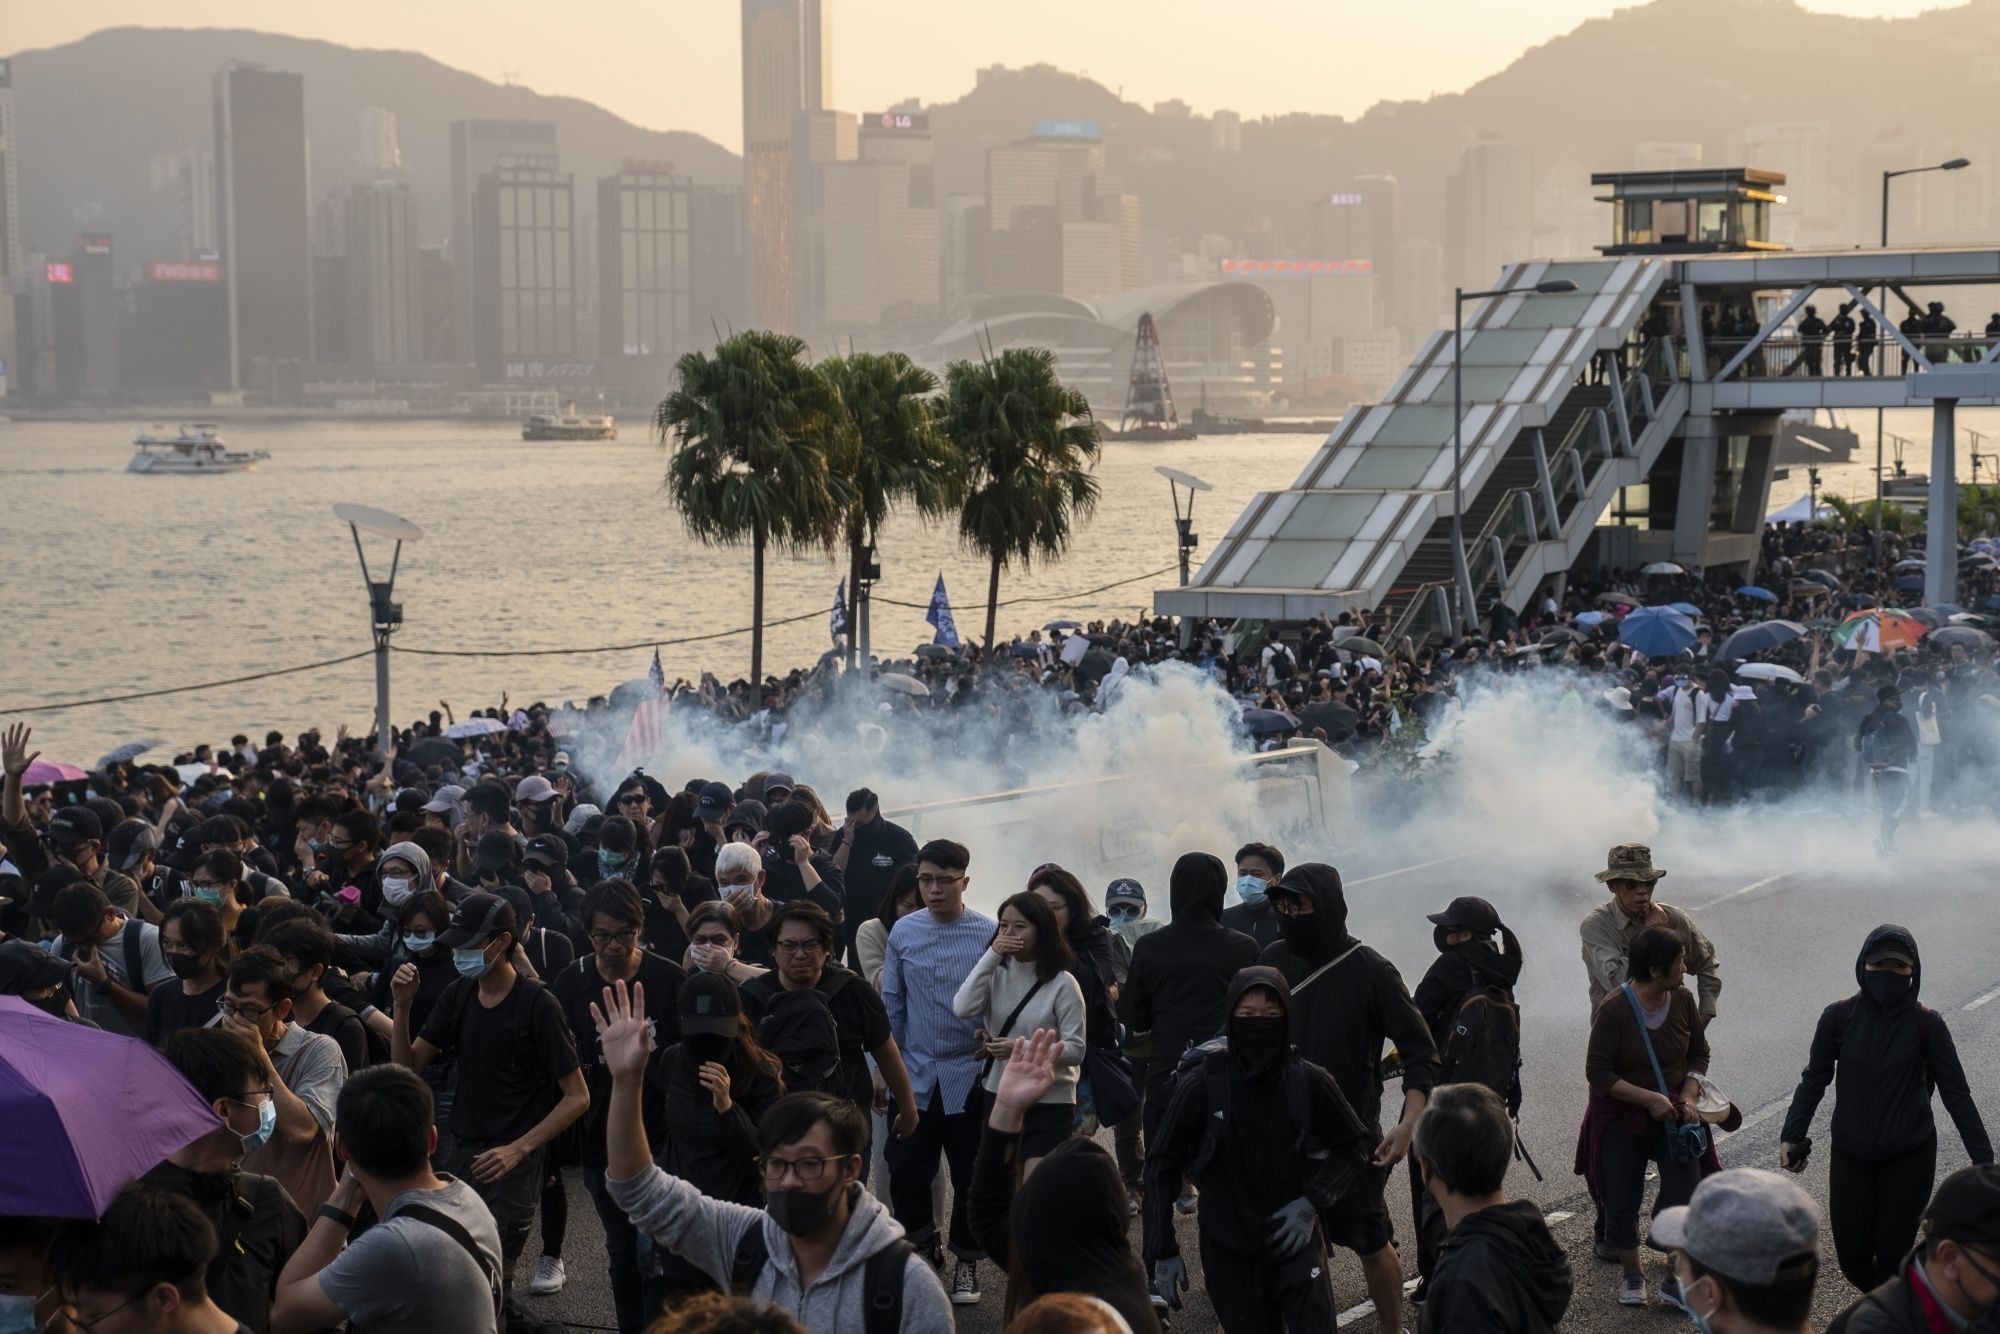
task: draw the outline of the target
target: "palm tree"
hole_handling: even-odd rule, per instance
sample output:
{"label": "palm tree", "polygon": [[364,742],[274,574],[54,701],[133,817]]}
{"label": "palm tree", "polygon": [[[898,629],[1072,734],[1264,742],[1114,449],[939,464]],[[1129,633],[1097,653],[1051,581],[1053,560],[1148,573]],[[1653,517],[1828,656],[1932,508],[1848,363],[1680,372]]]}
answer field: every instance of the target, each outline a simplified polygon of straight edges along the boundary
{"label": "palm tree", "polygon": [[949,437],[936,428],[930,400],[937,388],[937,378],[901,353],[856,353],[823,361],[818,369],[837,391],[843,404],[837,466],[853,491],[844,519],[849,558],[847,586],[848,664],[854,665],[860,627],[859,594],[866,554],[895,502],[910,499],[927,518],[950,512],[959,496],[957,457]]}
{"label": "palm tree", "polygon": [[978,362],[958,361],[947,366],[944,421],[963,461],[965,494],[960,515],[960,541],[989,558],[990,571],[984,645],[990,658],[995,631],[1000,575],[1004,566],[1017,561],[1026,569],[1035,555],[1056,559],[1067,549],[1074,521],[1093,511],[1099,488],[1090,473],[1101,449],[1097,428],[1085,396],[1058,380],[1052,352],[1038,348],[1016,348]]}
{"label": "palm tree", "polygon": [[832,546],[851,497],[851,486],[832,465],[840,409],[838,393],[804,357],[806,346],[799,338],[765,331],[748,331],[728,337],[710,353],[688,352],[677,362],[678,387],[658,406],[654,426],[673,448],[664,485],[689,534],[706,546],[734,545],[749,540],[754,552],[751,682],[754,690],[762,684],[765,552],[771,543],[790,550]]}

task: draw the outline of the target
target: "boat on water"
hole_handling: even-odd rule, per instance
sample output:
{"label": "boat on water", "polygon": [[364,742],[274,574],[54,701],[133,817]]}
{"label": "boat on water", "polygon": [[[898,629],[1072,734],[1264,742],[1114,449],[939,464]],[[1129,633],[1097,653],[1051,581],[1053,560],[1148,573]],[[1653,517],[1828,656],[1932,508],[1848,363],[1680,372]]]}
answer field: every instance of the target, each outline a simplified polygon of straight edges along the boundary
{"label": "boat on water", "polygon": [[611,415],[582,416],[577,413],[574,404],[570,404],[562,414],[535,414],[528,417],[523,424],[522,437],[524,441],[581,441],[614,440],[618,437],[615,420]]}
{"label": "boat on water", "polygon": [[1859,439],[1837,409],[1789,409],[1782,414],[1776,438],[1775,458],[1778,465],[1823,465],[1851,462],[1859,447]]}
{"label": "boat on water", "polygon": [[1210,413],[1204,408],[1196,408],[1192,418],[1195,433],[1202,436],[1236,434],[1279,434],[1290,433],[1328,435],[1338,426],[1340,419],[1269,419]]}
{"label": "boat on water", "polygon": [[217,427],[209,423],[191,423],[179,426],[171,436],[158,426],[135,437],[136,452],[128,464],[127,472],[149,474],[209,474],[247,471],[270,457],[269,452],[226,449]]}

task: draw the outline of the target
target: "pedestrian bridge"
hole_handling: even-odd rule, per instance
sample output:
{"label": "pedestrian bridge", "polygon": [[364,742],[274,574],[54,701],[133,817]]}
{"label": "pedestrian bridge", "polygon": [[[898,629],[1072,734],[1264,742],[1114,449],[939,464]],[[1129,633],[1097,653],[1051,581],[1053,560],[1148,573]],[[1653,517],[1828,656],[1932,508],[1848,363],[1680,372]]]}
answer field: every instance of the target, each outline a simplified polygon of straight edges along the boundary
{"label": "pedestrian bridge", "polygon": [[[2000,336],[1903,325],[1938,302],[1954,320],[1983,329],[2000,304],[2000,248],[1872,250],[1622,257],[1509,265],[1489,298],[1469,312],[1460,344],[1449,331],[1431,335],[1379,404],[1356,406],[1325,440],[1289,489],[1256,494],[1186,587],[1155,592],[1161,614],[1289,621],[1377,608],[1399,637],[1449,632],[1456,606],[1524,608],[1538,588],[1592,553],[1605,564],[1635,565],[1653,559],[1754,569],[1782,414],[1803,409],[1932,408],[1946,424],[1955,402],[2000,402]],[[1869,316],[1878,332],[1866,366],[1799,328],[1807,304],[1823,318]],[[1464,554],[1452,543],[1454,377],[1460,381]],[[1954,505],[1949,424],[1931,478]],[[1642,509],[1612,505],[1623,489],[1648,482]],[[1573,281],[1575,292],[1537,294],[1537,283]],[[1956,561],[1931,559],[1948,576]]]}

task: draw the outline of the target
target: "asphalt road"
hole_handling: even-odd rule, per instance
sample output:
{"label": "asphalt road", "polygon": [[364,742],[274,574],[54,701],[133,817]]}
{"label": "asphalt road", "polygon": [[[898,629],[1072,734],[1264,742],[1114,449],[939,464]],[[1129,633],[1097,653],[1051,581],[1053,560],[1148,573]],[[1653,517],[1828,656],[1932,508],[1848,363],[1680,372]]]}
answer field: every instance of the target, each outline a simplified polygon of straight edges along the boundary
{"label": "asphalt road", "polygon": [[[1855,990],[1854,960],[1866,932],[1885,920],[1913,931],[1922,954],[1921,1000],[1945,1015],[1989,1127],[2000,1118],[2000,949],[1988,885],[2000,862],[2000,846],[1981,831],[1939,822],[1907,826],[1894,859],[1877,861],[1864,814],[1828,807],[1785,815],[1674,817],[1650,836],[1656,863],[1668,869],[1657,898],[1691,911],[1716,946],[1724,981],[1719,1019],[1711,1029],[1712,1075],[1747,1115],[1743,1129],[1718,1144],[1724,1166],[1776,1166],[1778,1128],[1823,1005]],[[1524,1024],[1522,1137],[1546,1176],[1540,1183],[1516,1164],[1507,1190],[1541,1205],[1572,1258],[1577,1287],[1563,1330],[1685,1329],[1687,1317],[1669,1306],[1638,1312],[1615,1305],[1616,1267],[1591,1258],[1589,1205],[1571,1163],[1584,1097],[1582,1070],[1589,1006],[1574,924],[1604,897],[1592,874],[1603,864],[1603,847],[1553,849],[1525,834],[1518,848],[1455,848],[1432,839],[1372,847],[1342,858],[1353,932],[1396,961],[1412,988],[1434,954],[1426,914],[1460,893],[1486,896],[1520,937],[1528,960],[1518,992]],[[581,1325],[611,1325],[598,1222],[580,1184],[572,1179],[567,1290],[555,1298],[531,1299],[531,1310]],[[1360,1334],[1379,1329],[1351,1254],[1334,1264],[1342,1327]],[[999,1331],[1004,1277],[989,1264],[981,1269],[984,1302],[959,1310],[958,1330]],[[1820,1329],[1857,1296],[1840,1276],[1823,1226],[1824,1259],[1813,1323]],[[1217,1329],[1199,1284],[1194,1219],[1180,1226],[1195,1288],[1172,1328],[1198,1332]],[[1939,1177],[1969,1161],[1940,1103]],[[1410,1236],[1408,1188],[1399,1171],[1388,1190],[1399,1238]],[[1827,1156],[1822,1150],[1798,1180],[1825,1205]],[[1813,1133],[1824,1147],[1833,1098],[1828,1094]],[[1665,1275],[1664,1256],[1650,1255],[1647,1275],[1653,1289]]]}

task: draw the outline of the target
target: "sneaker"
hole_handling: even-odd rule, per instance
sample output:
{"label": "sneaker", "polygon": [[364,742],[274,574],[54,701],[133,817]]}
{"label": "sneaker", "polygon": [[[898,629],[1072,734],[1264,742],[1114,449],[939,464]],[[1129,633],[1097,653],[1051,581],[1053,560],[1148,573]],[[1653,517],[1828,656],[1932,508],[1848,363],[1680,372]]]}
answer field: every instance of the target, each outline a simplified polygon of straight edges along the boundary
{"label": "sneaker", "polygon": [[1183,1191],[1175,1203],[1174,1207],[1177,1212],[1184,1216],[1190,1216],[1196,1212],[1198,1205],[1198,1189],[1191,1183],[1185,1185]]}
{"label": "sneaker", "polygon": [[1426,1302],[1429,1277],[1429,1273],[1420,1276],[1415,1286],[1406,1297],[1406,1302],[1413,1307],[1421,1307]]}
{"label": "sneaker", "polygon": [[975,1262],[959,1258],[956,1263],[953,1281],[951,1287],[950,1299],[953,1305],[968,1305],[979,1304],[982,1296],[978,1285]]}
{"label": "sneaker", "polygon": [[1691,1315],[1676,1278],[1670,1275],[1661,1285],[1657,1294],[1661,1301]]}
{"label": "sneaker", "polygon": [[1619,1256],[1617,1250],[1605,1240],[1598,1239],[1593,1242],[1593,1254],[1597,1260],[1608,1263],[1619,1263]]}
{"label": "sneaker", "polygon": [[530,1295],[549,1296],[561,1292],[566,1282],[564,1263],[560,1258],[542,1254],[537,1260],[533,1278],[529,1287]]}
{"label": "sneaker", "polygon": [[1141,1194],[1136,1190],[1128,1190],[1127,1194],[1128,1208],[1128,1217],[1137,1218],[1141,1211]]}
{"label": "sneaker", "polygon": [[944,1264],[944,1251],[940,1234],[934,1231],[926,1242],[916,1247],[919,1253],[937,1270],[942,1272]]}
{"label": "sneaker", "polygon": [[1624,1275],[1618,1294],[1618,1303],[1623,1306],[1642,1307],[1647,1305],[1646,1283],[1643,1274],[1629,1273]]}

